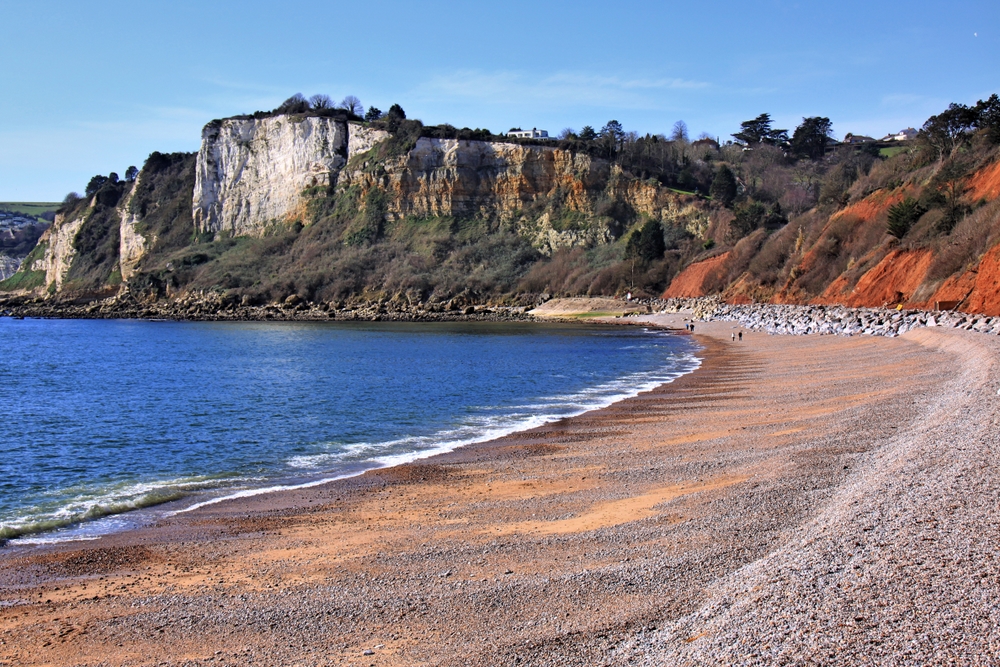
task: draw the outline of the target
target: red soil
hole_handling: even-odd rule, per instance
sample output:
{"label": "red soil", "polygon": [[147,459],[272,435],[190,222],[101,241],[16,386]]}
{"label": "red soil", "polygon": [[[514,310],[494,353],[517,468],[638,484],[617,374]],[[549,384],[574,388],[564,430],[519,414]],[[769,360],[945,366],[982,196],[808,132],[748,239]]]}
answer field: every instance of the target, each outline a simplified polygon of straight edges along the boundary
{"label": "red soil", "polygon": [[976,283],[977,271],[973,270],[951,276],[942,283],[928,301],[917,305],[922,308],[929,309],[934,309],[937,302],[957,302],[961,304],[965,301],[975,288]]}
{"label": "red soil", "polygon": [[965,303],[960,306],[960,310],[993,316],[1000,315],[1000,245],[997,245],[984,255],[978,267],[974,288]]}
{"label": "red soil", "polygon": [[712,285],[720,281],[726,260],[729,256],[729,252],[690,265],[674,278],[664,293],[662,298],[687,297],[697,297],[706,296]]}
{"label": "red soil", "polygon": [[904,197],[904,192],[892,190],[888,191],[879,190],[861,200],[842,209],[831,217],[831,221],[847,216],[852,216],[863,222],[870,221],[893,205],[901,201]]}
{"label": "red soil", "polygon": [[974,201],[985,200],[989,201],[1000,197],[1000,161],[999,161],[979,171],[970,179],[968,193]]}
{"label": "red soil", "polygon": [[881,306],[885,304],[905,303],[910,299],[924,281],[933,258],[933,253],[928,249],[920,250],[893,250],[880,262],[861,277],[854,289],[844,301],[848,306]]}

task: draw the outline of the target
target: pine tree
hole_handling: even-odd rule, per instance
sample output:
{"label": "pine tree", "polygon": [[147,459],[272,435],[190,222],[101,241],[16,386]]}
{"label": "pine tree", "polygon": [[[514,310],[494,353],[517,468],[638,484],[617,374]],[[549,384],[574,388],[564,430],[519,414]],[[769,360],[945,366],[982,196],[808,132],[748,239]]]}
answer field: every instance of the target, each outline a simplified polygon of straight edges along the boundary
{"label": "pine tree", "polygon": [[731,170],[727,165],[723,164],[719,168],[711,185],[709,193],[712,198],[726,207],[730,207],[736,198],[737,192],[737,185],[735,177]]}

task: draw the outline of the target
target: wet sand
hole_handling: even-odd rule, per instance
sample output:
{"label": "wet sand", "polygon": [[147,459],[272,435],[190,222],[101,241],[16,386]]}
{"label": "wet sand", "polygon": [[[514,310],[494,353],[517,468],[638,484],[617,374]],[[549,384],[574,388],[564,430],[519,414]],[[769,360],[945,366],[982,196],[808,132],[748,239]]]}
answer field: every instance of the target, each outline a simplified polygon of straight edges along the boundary
{"label": "wet sand", "polygon": [[[735,344],[730,323],[698,323],[695,336],[705,346],[702,368],[668,385],[599,411],[427,460],[309,489],[222,503],[164,520],[155,526],[84,543],[0,550],[0,663],[11,665],[185,664],[320,665],[546,665],[703,664],[709,662],[860,664],[876,653],[883,664],[937,663],[930,650],[957,663],[995,646],[999,556],[985,564],[981,550],[999,545],[991,468],[997,422],[997,344],[977,333],[927,330],[896,338],[747,335]],[[967,504],[963,521],[922,523],[941,498],[969,496],[961,480],[944,489],[899,487],[898,471],[923,460],[920,471],[955,462],[956,441],[980,456],[963,468],[981,502]],[[908,655],[886,641],[888,609],[919,631]],[[902,573],[911,576],[893,600],[879,598],[878,587]],[[914,604],[919,586],[949,594]],[[681,316],[653,316],[651,322],[681,328]],[[969,619],[957,635],[942,618]],[[976,549],[953,545],[964,534],[978,540]],[[925,551],[919,577],[905,568]],[[895,531],[911,530],[910,539],[894,544]],[[937,428],[961,431],[946,443]],[[886,506],[878,512],[860,509],[872,501]],[[964,557],[973,574],[954,566]],[[879,607],[882,617],[859,608]]]}

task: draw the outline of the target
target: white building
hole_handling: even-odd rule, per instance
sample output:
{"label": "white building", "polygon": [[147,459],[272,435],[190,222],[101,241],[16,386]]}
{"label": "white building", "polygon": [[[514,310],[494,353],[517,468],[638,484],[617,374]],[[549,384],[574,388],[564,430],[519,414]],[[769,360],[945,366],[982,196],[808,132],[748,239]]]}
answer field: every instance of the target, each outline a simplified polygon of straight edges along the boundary
{"label": "white building", "polygon": [[900,131],[895,134],[890,134],[884,137],[881,141],[907,141],[915,139],[918,135],[918,131],[911,127]]}
{"label": "white building", "polygon": [[528,131],[516,130],[509,131],[506,136],[513,138],[548,138],[549,136],[547,130],[539,130],[534,128]]}

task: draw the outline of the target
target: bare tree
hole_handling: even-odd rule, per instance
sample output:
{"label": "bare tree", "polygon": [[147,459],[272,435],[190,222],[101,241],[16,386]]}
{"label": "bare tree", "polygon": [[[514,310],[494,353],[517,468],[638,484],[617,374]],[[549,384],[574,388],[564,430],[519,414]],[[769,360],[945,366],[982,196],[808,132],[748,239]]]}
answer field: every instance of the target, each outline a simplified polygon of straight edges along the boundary
{"label": "bare tree", "polygon": [[296,93],[284,101],[276,110],[278,113],[303,113],[309,111],[309,103],[301,93]]}
{"label": "bare tree", "polygon": [[313,109],[320,110],[329,109],[333,107],[333,103],[330,97],[324,94],[315,94],[308,100]]}
{"label": "bare tree", "polygon": [[364,112],[364,108],[360,100],[356,96],[348,95],[340,103],[339,108],[346,110],[357,116],[363,116]]}
{"label": "bare tree", "polygon": [[683,120],[679,120],[674,124],[670,138],[673,141],[679,141],[688,142],[688,129],[686,124]]}

